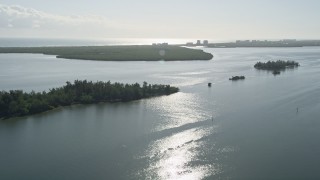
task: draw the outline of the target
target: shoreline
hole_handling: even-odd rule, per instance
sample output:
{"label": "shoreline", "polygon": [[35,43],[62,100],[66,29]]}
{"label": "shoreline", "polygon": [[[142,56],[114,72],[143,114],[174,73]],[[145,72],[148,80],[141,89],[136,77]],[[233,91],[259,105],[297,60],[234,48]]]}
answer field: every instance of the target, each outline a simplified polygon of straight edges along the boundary
{"label": "shoreline", "polygon": [[105,104],[110,104],[125,103],[134,102],[144,100],[161,97],[164,96],[170,96],[170,95],[178,93],[180,91],[166,95],[161,95],[148,97],[146,98],[138,99],[130,101],[103,101],[95,103],[87,103],[89,104],[83,103],[77,103],[69,105],[56,107],[52,109],[38,113],[31,114],[20,116],[15,116],[6,118],[1,116],[0,121],[4,121],[19,120],[19,118],[23,118],[30,117],[32,116],[45,114],[50,113],[55,111],[64,109],[69,107],[82,106],[94,105]]}
{"label": "shoreline", "polygon": [[172,45],[134,45],[130,46],[66,46],[44,47],[0,47],[0,54],[9,53],[21,53],[36,54],[53,55],[57,58],[68,59],[91,60],[100,61],[162,61],[180,61],[203,60],[211,60],[214,56],[211,54],[199,49],[194,49]]}
{"label": "shoreline", "polygon": [[33,92],[27,93],[21,90],[0,91],[0,118],[5,120],[11,118],[37,114],[58,108],[68,106],[79,104],[95,104],[109,102],[109,103],[126,102],[173,94],[179,92],[179,88],[168,85],[156,84],[149,84],[145,81],[141,87],[139,83],[129,84],[105,82],[99,81],[95,82],[84,80],[75,80],[73,84],[67,81],[65,86],[50,89],[47,93],[46,91],[40,92]]}

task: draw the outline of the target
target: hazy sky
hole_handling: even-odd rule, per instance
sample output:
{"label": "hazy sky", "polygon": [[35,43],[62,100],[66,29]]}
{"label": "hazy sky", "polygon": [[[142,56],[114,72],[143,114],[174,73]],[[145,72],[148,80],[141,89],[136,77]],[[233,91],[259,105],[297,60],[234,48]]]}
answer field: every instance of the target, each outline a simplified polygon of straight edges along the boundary
{"label": "hazy sky", "polygon": [[280,39],[287,38],[310,39],[320,39],[320,13],[319,9],[320,5],[320,0],[134,0],[53,0],[0,0],[0,37],[14,37],[85,38],[187,38],[228,39]]}

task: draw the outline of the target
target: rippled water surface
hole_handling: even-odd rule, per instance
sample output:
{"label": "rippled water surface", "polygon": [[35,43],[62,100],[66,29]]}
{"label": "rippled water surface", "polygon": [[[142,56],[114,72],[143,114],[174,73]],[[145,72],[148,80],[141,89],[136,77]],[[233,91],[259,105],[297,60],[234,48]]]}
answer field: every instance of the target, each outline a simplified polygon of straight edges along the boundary
{"label": "rippled water surface", "polygon": [[[214,59],[210,61],[164,62],[105,62],[57,59],[52,56],[29,54],[0,54],[0,90],[20,89],[40,91],[62,85],[67,81],[78,79],[127,82],[131,83],[140,82],[171,84],[180,88],[180,92],[169,96],[164,96],[126,103],[121,103],[71,106],[37,115],[13,119],[0,122],[0,179],[207,179],[219,178],[224,179],[268,179],[272,178],[285,179],[300,178],[315,179],[320,178],[320,96],[320,48],[310,47],[306,48],[245,48],[223,49],[204,49],[214,54]],[[255,70],[253,66],[256,61],[277,60],[296,60],[301,64],[299,68],[283,72],[277,77],[268,72]],[[243,81],[232,82],[227,79],[236,75],[243,75],[247,78]],[[212,82],[212,87],[208,89],[207,82]]]}

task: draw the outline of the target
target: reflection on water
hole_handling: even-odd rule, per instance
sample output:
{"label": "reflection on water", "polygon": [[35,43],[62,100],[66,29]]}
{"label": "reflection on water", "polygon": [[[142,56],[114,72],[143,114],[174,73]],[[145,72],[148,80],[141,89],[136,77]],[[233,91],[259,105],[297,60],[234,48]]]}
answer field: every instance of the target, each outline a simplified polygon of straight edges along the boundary
{"label": "reflection on water", "polygon": [[[138,177],[143,177],[147,179],[201,179],[208,176],[212,176],[220,172],[220,168],[219,163],[215,163],[211,161],[208,162],[204,159],[200,158],[200,156],[205,154],[203,149],[204,143],[203,139],[216,133],[215,131],[218,126],[212,119],[215,115],[202,108],[205,103],[211,103],[206,100],[202,100],[202,98],[195,94],[180,92],[169,96],[153,99],[152,101],[148,101],[147,107],[151,108],[161,117],[158,124],[154,128],[154,133],[163,134],[156,136],[155,140],[150,142],[145,151],[136,159],[148,159],[149,165],[134,175]],[[218,149],[210,149],[213,151],[221,151]]]}
{"label": "reflection on water", "polygon": [[[204,159],[199,159],[199,155],[201,152],[202,146],[204,145],[202,139],[211,134],[214,133],[214,127],[212,126],[207,128],[197,128],[189,129],[179,133],[174,134],[164,138],[157,140],[149,145],[147,149],[140,158],[149,158],[151,163],[148,167],[141,172],[138,172],[137,175],[145,174],[148,179],[160,178],[161,179],[201,179],[205,177],[214,175],[220,172],[219,165],[213,164],[206,164]],[[201,162],[199,161],[205,162],[200,164],[194,164],[194,162]]]}
{"label": "reflection on water", "polygon": [[185,76],[192,75],[198,75],[207,74],[211,72],[209,71],[195,71],[193,72],[187,72],[179,73],[179,75],[187,75]]}
{"label": "reflection on water", "polygon": [[151,76],[151,77],[164,79],[172,81],[171,85],[174,86],[178,87],[191,86],[207,82],[208,80],[208,78],[207,77],[199,76],[207,73],[197,72],[192,72],[189,74],[190,73],[172,74],[156,74]]}
{"label": "reflection on water", "polygon": [[192,123],[205,120],[209,116],[207,111],[204,111],[201,107],[201,103],[200,98],[196,96],[198,95],[187,93],[180,92],[169,96],[158,98],[154,101],[148,101],[148,106],[158,113],[161,117],[161,122],[154,127],[154,131],[159,131],[172,128],[181,126],[185,124]]}

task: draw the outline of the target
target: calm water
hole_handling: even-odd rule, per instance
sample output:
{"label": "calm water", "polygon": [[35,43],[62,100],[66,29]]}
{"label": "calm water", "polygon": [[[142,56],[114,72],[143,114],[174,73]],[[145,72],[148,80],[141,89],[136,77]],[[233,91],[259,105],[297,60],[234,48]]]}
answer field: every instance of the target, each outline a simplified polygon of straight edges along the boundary
{"label": "calm water", "polygon": [[[164,83],[178,86],[182,91],[172,95],[125,103],[72,106],[37,115],[0,122],[0,179],[207,179],[273,179],[316,179],[320,178],[320,75],[320,48],[248,48],[226,49],[204,49],[216,55],[212,61],[167,62],[104,62],[58,59],[52,56],[22,54],[0,54],[0,90],[19,89],[40,91],[62,85],[67,81],[78,79],[100,80],[105,81]],[[267,72],[254,70],[253,66],[256,61],[276,60],[279,59],[299,61],[301,65],[298,69],[285,71],[276,77]],[[246,81],[230,82],[227,78],[237,75],[246,75]],[[207,87],[208,81],[213,83],[212,89]]]}

